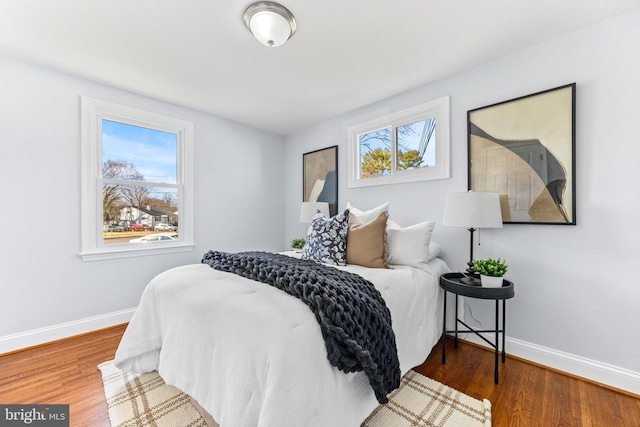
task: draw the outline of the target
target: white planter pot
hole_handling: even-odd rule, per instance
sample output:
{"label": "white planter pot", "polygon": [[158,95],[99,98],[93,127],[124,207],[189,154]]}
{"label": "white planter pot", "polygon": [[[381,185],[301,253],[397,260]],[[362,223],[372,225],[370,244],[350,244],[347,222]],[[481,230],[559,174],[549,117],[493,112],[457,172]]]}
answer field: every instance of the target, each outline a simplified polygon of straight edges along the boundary
{"label": "white planter pot", "polygon": [[502,287],[503,283],[503,277],[488,276],[482,275],[481,275],[481,283],[483,287]]}

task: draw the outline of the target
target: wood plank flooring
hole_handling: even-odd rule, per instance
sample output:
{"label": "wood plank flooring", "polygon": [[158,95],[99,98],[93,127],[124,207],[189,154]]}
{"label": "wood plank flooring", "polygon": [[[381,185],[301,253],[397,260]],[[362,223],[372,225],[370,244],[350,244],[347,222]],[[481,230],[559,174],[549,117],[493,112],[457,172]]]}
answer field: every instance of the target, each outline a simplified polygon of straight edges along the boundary
{"label": "wood plank flooring", "polygon": [[493,426],[512,426],[623,427],[640,427],[640,397],[618,392],[590,382],[548,369],[517,358],[507,356],[506,363],[499,366],[499,385],[493,383],[494,365],[494,352],[462,341],[456,349],[451,338],[447,342],[446,365],[441,364],[442,346],[438,344],[424,363],[415,369],[420,373],[478,399],[486,398],[492,402]]}
{"label": "wood plank flooring", "polygon": [[[622,427],[640,426],[640,399],[510,357],[500,367],[500,385],[493,384],[493,352],[462,342],[457,349],[447,342],[447,365],[441,365],[441,346],[436,346],[424,364],[415,369],[421,373],[478,399],[487,398],[492,402],[493,426],[533,426],[537,427],[556,426],[578,427],[583,426]],[[34,404],[39,403],[70,404],[71,426],[110,426],[98,364],[113,358],[125,325],[112,328],[11,354],[0,356],[0,403]]]}
{"label": "wood plank flooring", "polygon": [[110,427],[110,423],[102,385],[101,374],[97,368],[98,364],[114,358],[116,350],[126,326],[115,327],[6,355],[0,356],[0,403],[7,404],[70,404],[70,426]]}

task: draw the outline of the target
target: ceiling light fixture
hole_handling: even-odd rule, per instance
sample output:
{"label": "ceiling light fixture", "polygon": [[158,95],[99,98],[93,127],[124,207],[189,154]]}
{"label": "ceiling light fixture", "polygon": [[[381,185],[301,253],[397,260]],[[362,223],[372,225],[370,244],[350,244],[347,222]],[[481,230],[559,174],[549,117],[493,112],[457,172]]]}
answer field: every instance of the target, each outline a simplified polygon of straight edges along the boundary
{"label": "ceiling light fixture", "polygon": [[274,2],[265,1],[251,4],[244,12],[244,21],[247,27],[258,41],[264,45],[270,47],[276,47],[285,43],[296,31],[296,22],[294,16],[286,7]]}

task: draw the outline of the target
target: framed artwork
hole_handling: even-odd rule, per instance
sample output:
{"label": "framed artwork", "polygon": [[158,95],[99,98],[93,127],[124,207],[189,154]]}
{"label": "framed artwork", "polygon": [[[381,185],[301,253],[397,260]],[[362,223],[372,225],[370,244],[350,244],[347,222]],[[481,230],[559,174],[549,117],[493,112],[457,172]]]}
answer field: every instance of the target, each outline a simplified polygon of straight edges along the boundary
{"label": "framed artwork", "polygon": [[475,191],[487,191],[496,192],[500,195],[503,223],[576,225],[575,158],[575,96],[576,84],[567,85],[491,105],[468,111],[468,189]]}
{"label": "framed artwork", "polygon": [[338,197],[337,157],[338,145],[310,152],[303,154],[303,202],[329,202],[329,207],[330,215],[333,216],[337,213]]}

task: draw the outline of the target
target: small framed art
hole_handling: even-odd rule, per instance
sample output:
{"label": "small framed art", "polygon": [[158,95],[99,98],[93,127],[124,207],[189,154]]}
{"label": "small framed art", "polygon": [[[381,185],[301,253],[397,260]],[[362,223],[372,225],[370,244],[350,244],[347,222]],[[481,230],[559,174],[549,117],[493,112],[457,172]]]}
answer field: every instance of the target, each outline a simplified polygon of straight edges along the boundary
{"label": "small framed art", "polygon": [[333,216],[337,213],[338,197],[337,154],[338,145],[333,146],[303,154],[303,202],[327,202],[329,206],[330,215]]}

